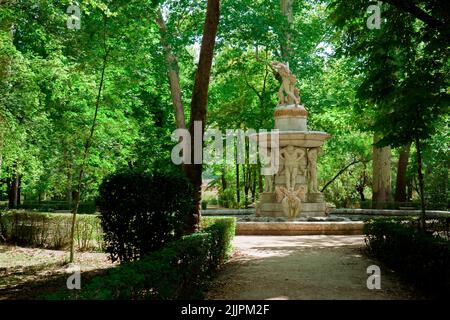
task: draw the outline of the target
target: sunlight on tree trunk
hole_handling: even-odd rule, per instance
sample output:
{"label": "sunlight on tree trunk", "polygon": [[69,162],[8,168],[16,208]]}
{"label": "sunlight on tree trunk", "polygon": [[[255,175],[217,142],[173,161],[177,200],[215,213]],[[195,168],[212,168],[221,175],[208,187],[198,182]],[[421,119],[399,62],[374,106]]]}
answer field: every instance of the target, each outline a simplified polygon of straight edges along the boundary
{"label": "sunlight on tree trunk", "polygon": [[280,7],[282,15],[286,17],[287,23],[287,28],[284,33],[284,38],[281,42],[281,55],[285,63],[286,61],[288,64],[293,54],[292,49],[291,38],[292,36],[290,30],[292,25],[293,19],[293,4],[294,0],[280,0]]}
{"label": "sunlight on tree trunk", "polygon": [[173,106],[174,108],[176,124],[177,128],[186,128],[184,109],[182,99],[181,89],[179,75],[179,67],[177,59],[174,55],[171,47],[168,41],[167,28],[160,7],[158,7],[157,12],[157,16],[156,21],[158,25],[161,38],[161,43],[164,49],[166,62],[171,95]]}

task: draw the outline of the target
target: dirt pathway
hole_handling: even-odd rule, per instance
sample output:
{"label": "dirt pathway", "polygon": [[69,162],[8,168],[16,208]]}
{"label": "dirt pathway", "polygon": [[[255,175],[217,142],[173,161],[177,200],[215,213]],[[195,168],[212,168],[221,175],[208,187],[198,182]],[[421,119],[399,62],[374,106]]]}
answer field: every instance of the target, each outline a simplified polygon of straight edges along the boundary
{"label": "dirt pathway", "polygon": [[[208,299],[257,299],[287,299],[291,300],[308,299],[417,299],[422,297],[410,287],[400,280],[396,274],[370,259],[363,254],[364,240],[362,236],[237,236],[234,241],[235,252],[232,258],[223,268],[206,297]],[[367,267],[371,265],[379,265],[381,269],[381,290],[368,290],[366,283],[368,276]]]}

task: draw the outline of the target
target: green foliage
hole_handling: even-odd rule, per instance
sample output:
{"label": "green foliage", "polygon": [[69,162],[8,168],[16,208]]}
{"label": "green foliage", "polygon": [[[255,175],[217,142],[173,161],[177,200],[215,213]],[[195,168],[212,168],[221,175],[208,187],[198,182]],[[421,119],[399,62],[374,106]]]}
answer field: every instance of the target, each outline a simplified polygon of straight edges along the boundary
{"label": "green foliage", "polygon": [[231,242],[235,235],[236,223],[236,218],[232,217],[203,217],[201,220],[201,229],[205,232],[210,233],[212,238],[209,240],[212,242],[211,255],[212,255],[211,259],[216,267],[222,264],[226,260],[228,259],[231,254],[232,250],[232,244]]}
{"label": "green foliage", "polygon": [[123,264],[110,270],[104,275],[95,277],[82,287],[81,291],[70,294],[66,291],[47,296],[48,299],[108,299],[133,299],[137,300],[150,299],[164,300],[183,299],[200,299],[206,286],[222,263],[227,259],[231,246],[231,241],[234,234],[235,218],[217,219],[204,218],[205,224],[209,226],[203,230],[167,244],[159,250],[144,256],[140,260]]}
{"label": "green foliage", "polygon": [[[442,116],[448,113],[449,94],[448,89],[448,59],[449,55],[448,16],[442,14],[450,9],[447,1],[414,1],[410,9],[396,1],[387,1],[382,4],[382,27],[378,30],[370,30],[365,26],[367,1],[363,0],[354,0],[350,1],[334,0],[331,4],[331,19],[342,35],[338,53],[357,58],[363,80],[358,88],[357,95],[363,102],[359,107],[361,113],[368,116],[367,126],[383,136],[380,145],[403,146],[417,138],[426,139],[433,135]],[[424,19],[420,13],[424,13],[430,20]]]}
{"label": "green foliage", "polygon": [[[403,218],[396,219],[385,219],[371,220],[365,223],[365,228],[366,242],[368,253],[372,255],[390,267],[399,272],[412,282],[421,287],[427,289],[440,293],[444,297],[450,293],[450,241],[442,238],[425,233],[416,227],[412,227],[410,223]],[[447,229],[448,227],[448,217],[447,219]]]}
{"label": "green foliage", "polygon": [[[53,212],[57,210],[71,210],[71,205],[66,201],[62,201],[48,200],[46,201],[27,201],[23,202],[20,206],[21,209],[38,211],[43,212]],[[96,213],[97,209],[94,201],[90,201],[88,202],[83,202],[79,204],[78,212],[84,214],[92,214]]]}
{"label": "green foliage", "polygon": [[449,173],[450,163],[450,159],[448,150],[450,150],[450,141],[448,121],[439,124],[436,130],[437,131],[435,135],[424,143],[423,157],[425,181],[425,199],[427,209],[442,210],[448,210],[450,207],[450,178]]}
{"label": "green foliage", "polygon": [[[448,202],[448,138],[442,131],[448,132],[448,29],[448,1],[414,1],[411,6],[426,11],[435,23],[424,21],[388,1],[382,3],[382,29],[369,31],[366,26],[368,0],[298,0],[293,2],[293,18],[290,27],[281,12],[280,0],[223,0],[208,101],[207,125],[225,129],[273,129],[273,112],[280,81],[268,65],[271,60],[288,61],[291,69],[297,77],[302,101],[309,113],[308,124],[310,130],[323,130],[331,134],[318,161],[319,186],[323,186],[348,164],[359,160],[325,189],[325,198],[339,206],[354,206],[364,199],[370,199],[372,134],[383,133],[385,144],[402,145],[416,135],[422,139],[424,148],[425,192],[428,208],[444,208]],[[15,0],[3,2],[0,10],[0,199],[5,200],[7,178],[21,177],[21,192],[26,201],[70,199],[75,188],[81,162],[80,158],[93,116],[103,57],[107,54],[104,89],[100,98],[100,108],[83,180],[82,201],[91,201],[98,196],[98,188],[105,177],[126,167],[149,171],[170,164],[171,133],[175,128],[163,45],[156,20],[156,7],[163,7],[167,28],[167,41],[178,62],[183,105],[187,115],[197,65],[193,58],[201,35],[206,2],[190,0],[143,1],[131,0],[78,0],[82,15],[81,30],[69,30],[66,26],[68,0]],[[244,164],[239,167],[240,181],[236,182],[235,165],[206,165],[219,179],[216,185],[221,193],[221,206],[233,207],[251,204],[260,195],[259,165]],[[415,188],[414,173],[409,175],[411,189]],[[242,199],[237,204],[237,191]],[[286,54],[287,43],[292,51]],[[251,200],[245,198],[251,190]]]}
{"label": "green foliage", "polygon": [[219,192],[218,201],[219,205],[225,208],[233,208],[237,207],[236,200],[236,188],[228,188]]}
{"label": "green foliage", "polygon": [[[70,243],[70,233],[72,216],[69,214],[61,214],[11,210],[0,212],[0,241],[24,246],[41,247],[51,249],[65,249]],[[75,244],[79,250],[103,250],[102,231],[98,215],[84,215],[82,214],[78,216],[75,228]]]}
{"label": "green foliage", "polygon": [[[75,189],[81,161],[80,157],[94,110],[93,103],[97,96],[101,60],[107,50],[108,56],[104,89],[101,98],[98,120],[83,180],[84,189],[81,196],[83,200],[94,200],[103,177],[125,167],[133,166],[148,169],[158,159],[168,159],[171,143],[169,135],[173,128],[170,105],[167,96],[168,90],[164,88],[164,75],[158,73],[160,54],[149,55],[148,52],[157,52],[157,26],[149,20],[147,15],[152,13],[155,3],[131,1],[82,1],[78,3],[82,13],[82,29],[69,31],[66,26],[66,9],[71,1],[30,1],[16,0],[3,4],[0,10],[0,107],[0,180],[18,174],[21,178],[21,190],[28,200],[37,200],[41,195],[51,199],[63,199]],[[4,185],[0,185],[0,193],[5,191]]]}
{"label": "green foliage", "polygon": [[104,234],[106,249],[113,261],[118,260],[122,262],[132,261],[160,248],[168,242],[181,237],[186,219],[192,215],[194,204],[190,183],[181,172],[163,173],[158,172],[146,173],[131,171],[125,171],[106,178],[100,188],[100,196],[98,202]]}

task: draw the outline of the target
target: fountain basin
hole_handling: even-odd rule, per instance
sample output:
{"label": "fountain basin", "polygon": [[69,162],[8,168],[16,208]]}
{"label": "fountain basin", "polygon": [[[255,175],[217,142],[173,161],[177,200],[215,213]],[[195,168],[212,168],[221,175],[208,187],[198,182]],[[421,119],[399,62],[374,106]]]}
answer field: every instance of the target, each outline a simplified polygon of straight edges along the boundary
{"label": "fountain basin", "polygon": [[238,222],[236,226],[236,235],[362,235],[364,223],[355,221],[349,222],[302,222],[294,221],[292,222]]}

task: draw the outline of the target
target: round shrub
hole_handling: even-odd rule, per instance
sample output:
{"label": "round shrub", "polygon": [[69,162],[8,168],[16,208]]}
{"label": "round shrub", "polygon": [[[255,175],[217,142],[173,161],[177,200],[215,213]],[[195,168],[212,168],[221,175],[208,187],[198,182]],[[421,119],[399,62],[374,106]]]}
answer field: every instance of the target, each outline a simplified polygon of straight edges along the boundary
{"label": "round shrub", "polygon": [[105,249],[110,255],[111,260],[123,262],[135,260],[162,247],[165,243],[181,237],[185,221],[193,214],[194,202],[192,188],[189,182],[181,172],[145,173],[127,171],[115,174],[105,179],[101,185],[98,203],[101,215],[101,222],[104,233]]}

